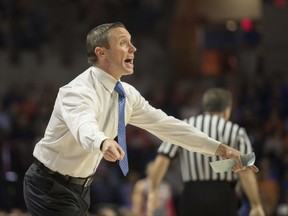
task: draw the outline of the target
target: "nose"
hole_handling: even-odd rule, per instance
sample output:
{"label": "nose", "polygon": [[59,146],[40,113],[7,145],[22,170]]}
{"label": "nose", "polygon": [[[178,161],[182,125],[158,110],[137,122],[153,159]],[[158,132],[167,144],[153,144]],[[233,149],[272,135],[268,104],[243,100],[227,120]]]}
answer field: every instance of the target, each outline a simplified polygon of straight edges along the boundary
{"label": "nose", "polygon": [[137,48],[131,43],[130,42],[130,47],[129,51],[133,53],[136,52]]}

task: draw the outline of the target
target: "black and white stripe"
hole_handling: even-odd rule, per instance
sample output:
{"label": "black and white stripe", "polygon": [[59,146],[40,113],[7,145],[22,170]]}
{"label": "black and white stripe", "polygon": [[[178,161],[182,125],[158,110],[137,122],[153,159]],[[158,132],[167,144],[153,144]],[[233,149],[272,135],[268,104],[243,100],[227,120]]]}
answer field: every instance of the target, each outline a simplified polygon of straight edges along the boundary
{"label": "black and white stripe", "polygon": [[[185,149],[177,145],[174,145],[169,143],[163,142],[158,149],[158,153],[165,155],[171,159],[173,159],[179,152],[183,182],[194,181],[217,180],[233,181],[238,179],[237,174],[232,172],[220,173],[214,173],[209,164],[213,161],[220,160],[219,156],[206,156],[202,154],[196,152],[192,152]],[[223,119],[215,115],[200,115],[183,120],[202,131],[212,138],[239,150],[243,154],[252,152],[252,147],[249,139],[244,128],[240,127],[239,125]]]}

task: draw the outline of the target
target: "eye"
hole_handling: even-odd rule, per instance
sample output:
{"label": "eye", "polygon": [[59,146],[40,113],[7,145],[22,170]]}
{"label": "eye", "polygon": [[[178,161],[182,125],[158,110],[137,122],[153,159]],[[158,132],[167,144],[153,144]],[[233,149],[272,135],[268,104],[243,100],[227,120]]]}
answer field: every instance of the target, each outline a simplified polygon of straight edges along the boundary
{"label": "eye", "polygon": [[127,44],[127,42],[125,41],[120,41],[120,45],[123,46]]}

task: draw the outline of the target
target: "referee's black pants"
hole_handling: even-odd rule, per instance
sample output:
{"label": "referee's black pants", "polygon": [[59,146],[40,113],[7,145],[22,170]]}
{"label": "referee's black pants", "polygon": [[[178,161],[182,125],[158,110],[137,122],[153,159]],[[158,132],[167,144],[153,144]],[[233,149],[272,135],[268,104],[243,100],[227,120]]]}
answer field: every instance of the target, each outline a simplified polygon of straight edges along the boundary
{"label": "referee's black pants", "polygon": [[24,178],[24,197],[26,205],[28,210],[32,216],[83,216],[87,214],[90,204],[90,187],[83,187],[79,185],[67,185],[63,184],[56,180],[50,175],[44,171],[39,168],[34,162],[27,171]]}
{"label": "referee's black pants", "polygon": [[180,216],[233,216],[237,216],[239,205],[239,201],[236,195],[235,190],[235,184],[223,181],[199,181],[195,182],[189,182],[184,184],[184,188],[180,199],[179,206],[179,212]]}

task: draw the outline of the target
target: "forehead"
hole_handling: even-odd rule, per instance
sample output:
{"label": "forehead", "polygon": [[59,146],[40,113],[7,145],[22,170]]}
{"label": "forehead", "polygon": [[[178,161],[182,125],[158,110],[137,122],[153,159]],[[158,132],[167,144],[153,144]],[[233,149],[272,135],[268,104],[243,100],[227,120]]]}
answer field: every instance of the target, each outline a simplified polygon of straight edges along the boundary
{"label": "forehead", "polygon": [[114,28],[109,31],[110,39],[111,40],[116,40],[114,39],[118,40],[122,38],[126,38],[130,39],[131,37],[130,33],[127,30],[127,29],[120,27],[116,27],[118,28]]}

